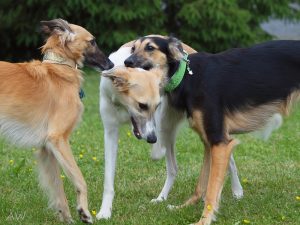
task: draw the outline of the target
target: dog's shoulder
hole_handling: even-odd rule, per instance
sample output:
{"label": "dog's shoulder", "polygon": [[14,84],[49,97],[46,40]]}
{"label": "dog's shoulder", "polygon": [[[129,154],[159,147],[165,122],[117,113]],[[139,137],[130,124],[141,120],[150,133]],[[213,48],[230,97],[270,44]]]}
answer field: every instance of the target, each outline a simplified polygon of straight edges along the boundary
{"label": "dog's shoulder", "polygon": [[27,71],[27,75],[31,76],[31,77],[36,79],[40,79],[47,75],[48,73],[48,68],[43,65],[41,61],[36,60],[32,60],[34,61],[23,63],[18,63],[20,67]]}

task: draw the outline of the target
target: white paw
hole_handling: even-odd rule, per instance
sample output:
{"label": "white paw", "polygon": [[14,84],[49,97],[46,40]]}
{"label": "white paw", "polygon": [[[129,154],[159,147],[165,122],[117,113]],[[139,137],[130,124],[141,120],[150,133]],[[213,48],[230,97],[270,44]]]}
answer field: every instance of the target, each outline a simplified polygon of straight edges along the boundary
{"label": "white paw", "polygon": [[166,207],[170,210],[174,210],[178,208],[178,207],[174,205],[170,205],[170,204]]}
{"label": "white paw", "polygon": [[237,199],[239,199],[243,198],[243,189],[237,189],[239,190],[235,190],[231,191],[233,192],[233,197]]}
{"label": "white paw", "polygon": [[159,203],[164,201],[166,200],[162,197],[157,197],[159,198],[153,199],[149,202],[154,203]]}
{"label": "white paw", "polygon": [[110,219],[111,217],[111,209],[101,209],[100,211],[96,216],[97,220],[106,219]]}

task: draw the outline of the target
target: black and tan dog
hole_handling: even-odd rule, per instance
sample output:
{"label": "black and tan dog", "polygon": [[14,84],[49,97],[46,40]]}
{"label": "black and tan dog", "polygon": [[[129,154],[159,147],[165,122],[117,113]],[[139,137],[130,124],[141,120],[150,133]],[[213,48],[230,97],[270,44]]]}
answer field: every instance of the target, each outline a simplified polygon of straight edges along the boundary
{"label": "black and tan dog", "polygon": [[[202,169],[194,195],[180,207],[196,203],[201,196],[205,196],[205,205],[202,217],[196,225],[209,224],[215,219],[214,213],[218,208],[225,175],[227,170],[229,158],[236,141],[232,139],[231,134],[250,132],[258,129],[263,126],[274,113],[288,114],[291,104],[299,98],[300,80],[300,41],[272,41],[247,48],[234,49],[217,54],[199,53],[188,55],[188,63],[181,82],[167,93],[170,105],[178,111],[185,112],[189,120],[191,126],[199,135],[206,147]],[[140,67],[146,69],[159,68],[165,72],[166,84],[176,72],[183,60],[184,54],[181,42],[174,38],[165,39],[158,37],[144,37],[137,40],[132,47],[132,55],[124,61],[127,67]],[[189,68],[194,73],[189,73]]]}

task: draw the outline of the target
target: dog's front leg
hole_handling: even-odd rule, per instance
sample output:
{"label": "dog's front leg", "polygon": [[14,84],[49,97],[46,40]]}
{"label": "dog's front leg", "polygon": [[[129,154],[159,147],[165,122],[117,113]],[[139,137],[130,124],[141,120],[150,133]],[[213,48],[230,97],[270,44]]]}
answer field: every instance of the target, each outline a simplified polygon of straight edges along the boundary
{"label": "dog's front leg", "polygon": [[160,120],[156,122],[160,124],[159,134],[158,136],[160,139],[161,147],[166,149],[166,163],[167,177],[164,185],[159,195],[156,199],[152,199],[151,202],[160,202],[166,200],[171,189],[174,183],[177,173],[178,168],[177,165],[175,151],[175,144],[177,132],[179,126],[184,117],[183,114],[176,111],[169,106],[168,99],[164,98],[162,102]]}
{"label": "dog's front leg", "polygon": [[228,143],[222,143],[215,145],[211,146],[211,163],[208,183],[205,201],[205,207],[200,220],[196,225],[210,225],[215,218],[214,213],[218,210],[221,193],[223,186],[224,180],[227,170],[228,164],[233,147],[238,143],[234,139]]}
{"label": "dog's front leg", "polygon": [[[108,219],[111,217],[112,209],[112,205],[114,197],[114,185],[115,167],[117,155],[118,145],[118,139],[119,129],[118,124],[108,124],[104,124],[104,131],[105,153],[105,170],[104,185],[104,189],[102,203],[101,208],[99,212],[96,217],[98,219]],[[105,123],[104,120],[102,121]]]}
{"label": "dog's front leg", "polygon": [[166,150],[165,146],[162,146],[161,141],[161,133],[160,135],[161,125],[162,121],[161,118],[163,114],[161,105],[155,112],[154,116],[156,125],[157,135],[157,142],[152,145],[151,154],[151,158],[154,160],[159,160],[163,158],[165,156]]}
{"label": "dog's front leg", "polygon": [[204,200],[207,188],[208,179],[210,170],[210,166],[211,154],[209,146],[205,144],[204,156],[203,160],[203,164],[200,171],[200,175],[198,179],[196,187],[193,195],[183,204],[178,206],[174,206],[173,208],[178,209],[183,208],[187,206],[196,204],[200,199],[202,196]]}

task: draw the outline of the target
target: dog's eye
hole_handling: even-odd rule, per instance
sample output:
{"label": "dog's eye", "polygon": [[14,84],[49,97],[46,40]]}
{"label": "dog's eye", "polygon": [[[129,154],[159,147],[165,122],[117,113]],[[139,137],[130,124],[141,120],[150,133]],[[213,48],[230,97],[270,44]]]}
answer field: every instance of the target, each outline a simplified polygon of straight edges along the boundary
{"label": "dog's eye", "polygon": [[146,51],[153,51],[155,48],[153,46],[149,45],[148,44],[145,48]]}
{"label": "dog's eye", "polygon": [[93,40],[90,40],[90,43],[93,47],[96,43],[96,40],[95,39],[91,39]]}
{"label": "dog's eye", "polygon": [[143,103],[138,103],[140,109],[145,111],[149,109],[148,105]]}
{"label": "dog's eye", "polygon": [[135,46],[134,45],[131,49],[132,54],[135,50]]}

